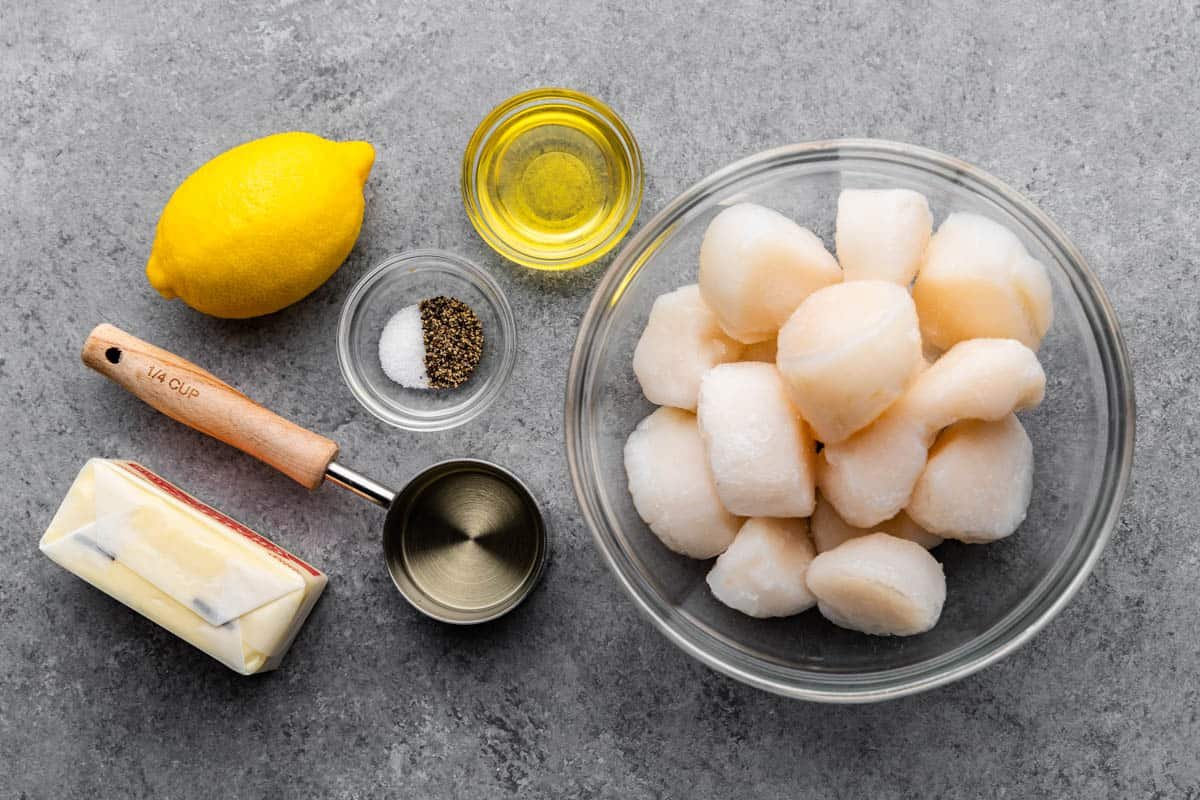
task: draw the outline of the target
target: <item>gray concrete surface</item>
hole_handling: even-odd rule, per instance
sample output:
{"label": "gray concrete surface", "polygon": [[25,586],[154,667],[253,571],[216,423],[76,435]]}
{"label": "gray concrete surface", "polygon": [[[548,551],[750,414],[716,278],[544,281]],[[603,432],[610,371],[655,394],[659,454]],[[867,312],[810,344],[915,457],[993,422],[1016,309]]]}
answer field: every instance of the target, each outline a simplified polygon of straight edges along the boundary
{"label": "gray concrete surface", "polygon": [[[917,2],[903,4],[616,2],[466,4],[410,2],[0,3],[0,370],[5,511],[0,538],[0,796],[25,798],[194,797],[652,798],[825,797],[1197,798],[1200,786],[1197,420],[1200,34],[1195,3]],[[849,134],[920,142],[979,164],[1029,195],[1070,233],[1102,278],[1119,313],[1137,371],[1139,445],[1133,484],[1117,533],[1094,575],[1063,614],[1015,656],[954,686],[880,706],[841,708],[791,702],[744,687],[685,658],[637,615],[597,556],[570,492],[561,438],[561,399],[575,328],[603,265],[554,278],[503,264],[475,237],[459,205],[458,162],[470,129],[497,100],[544,83],[572,86],[599,95],[623,113],[641,141],[648,173],[643,220],[681,189],[726,162],[776,144]],[[334,489],[309,495],[259,464],[161,418],[78,365],[77,351],[88,328],[104,319],[193,357],[267,405],[337,439],[358,468],[396,481],[438,458],[467,453],[494,457],[523,474],[543,498],[556,533],[554,561],[539,592],[512,618],[479,630],[455,630],[423,620],[396,596],[378,560],[380,512]],[[91,455],[134,457],[326,568],[334,580],[282,670],[260,680],[243,680],[79,582],[36,553],[35,543],[78,467]],[[176,182],[211,155],[248,138],[294,127],[377,144],[363,236],[342,270],[309,300],[271,317],[237,324],[210,319],[156,297],[141,274],[158,213]],[[340,304],[353,281],[384,254],[414,246],[449,247],[486,265],[509,292],[525,333],[514,382],[490,415],[454,432],[416,437],[383,427],[354,403],[335,366],[334,333]]]}

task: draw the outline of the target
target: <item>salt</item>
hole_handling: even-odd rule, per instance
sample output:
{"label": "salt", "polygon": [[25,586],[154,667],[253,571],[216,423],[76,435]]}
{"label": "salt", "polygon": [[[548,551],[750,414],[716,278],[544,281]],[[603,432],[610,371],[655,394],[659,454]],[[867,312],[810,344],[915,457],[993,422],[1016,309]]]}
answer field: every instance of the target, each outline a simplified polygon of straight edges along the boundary
{"label": "salt", "polygon": [[431,384],[425,365],[426,355],[420,305],[414,304],[403,308],[388,321],[381,335],[379,346],[380,361],[384,372],[390,379],[408,388],[429,389]]}

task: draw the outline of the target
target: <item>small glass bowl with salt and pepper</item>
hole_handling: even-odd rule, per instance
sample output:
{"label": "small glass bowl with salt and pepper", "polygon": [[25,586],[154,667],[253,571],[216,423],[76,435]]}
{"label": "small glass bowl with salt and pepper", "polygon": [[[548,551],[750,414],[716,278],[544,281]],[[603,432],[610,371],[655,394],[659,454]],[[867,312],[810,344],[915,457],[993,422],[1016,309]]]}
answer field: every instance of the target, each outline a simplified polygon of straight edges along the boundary
{"label": "small glass bowl with salt and pepper", "polygon": [[516,329],[513,313],[502,291],[491,276],[467,260],[446,251],[423,249],[392,255],[370,270],[353,288],[346,299],[338,326],[337,351],[342,374],[355,397],[370,413],[396,427],[416,431],[436,431],[455,427],[479,415],[496,399],[513,370],[516,354]]}

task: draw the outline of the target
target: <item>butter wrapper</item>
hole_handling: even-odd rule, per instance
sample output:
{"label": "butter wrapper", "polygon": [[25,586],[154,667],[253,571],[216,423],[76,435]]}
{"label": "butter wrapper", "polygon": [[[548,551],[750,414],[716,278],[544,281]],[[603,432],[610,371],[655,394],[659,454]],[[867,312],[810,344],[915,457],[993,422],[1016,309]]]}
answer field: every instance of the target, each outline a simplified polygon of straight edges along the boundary
{"label": "butter wrapper", "polygon": [[93,458],[84,465],[40,542],[39,549],[59,565],[243,675],[276,669],[328,582],[325,574],[243,525],[194,498],[136,462]]}

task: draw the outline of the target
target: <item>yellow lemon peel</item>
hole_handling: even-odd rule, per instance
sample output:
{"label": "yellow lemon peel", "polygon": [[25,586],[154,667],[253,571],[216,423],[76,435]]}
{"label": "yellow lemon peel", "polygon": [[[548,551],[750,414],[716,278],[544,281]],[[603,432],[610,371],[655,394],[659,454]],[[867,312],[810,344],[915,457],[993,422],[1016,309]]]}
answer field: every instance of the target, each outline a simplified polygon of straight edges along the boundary
{"label": "yellow lemon peel", "polygon": [[348,256],[360,232],[364,207],[362,189],[374,161],[374,148],[364,141],[334,142],[310,133],[292,132],[272,135],[234,147],[201,166],[178,187],[162,211],[146,269],[147,280],[166,299],[180,298],[192,308],[215,317],[246,318],[272,313],[300,300],[322,285]]}

